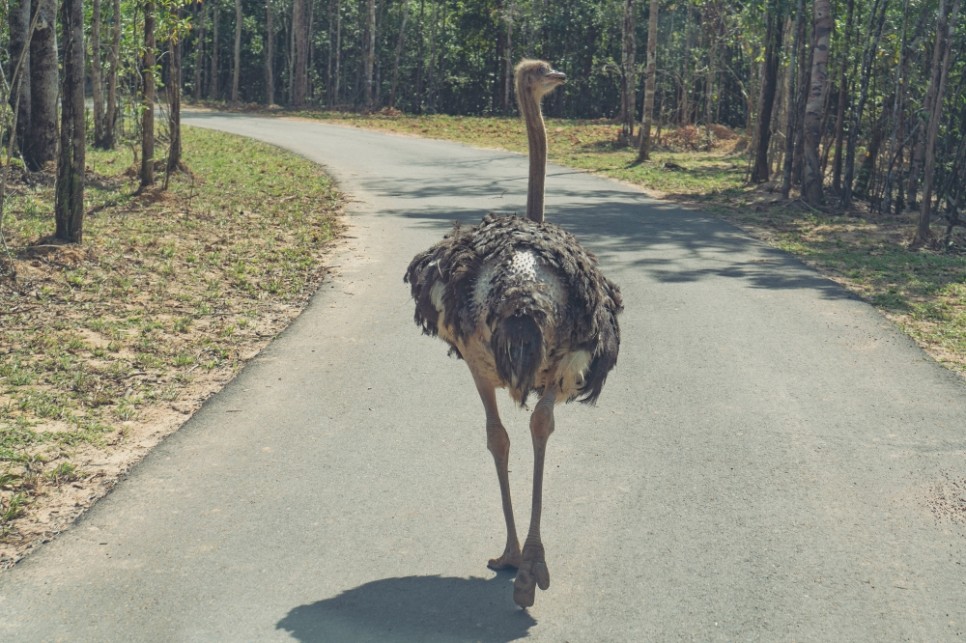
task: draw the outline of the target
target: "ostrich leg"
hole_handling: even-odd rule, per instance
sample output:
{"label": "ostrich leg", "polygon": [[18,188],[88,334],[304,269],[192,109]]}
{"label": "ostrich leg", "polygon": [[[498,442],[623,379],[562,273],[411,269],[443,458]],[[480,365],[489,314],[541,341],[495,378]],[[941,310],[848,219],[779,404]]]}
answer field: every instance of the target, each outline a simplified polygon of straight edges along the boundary
{"label": "ostrich leg", "polygon": [[548,589],[550,581],[540,534],[540,524],[542,505],[542,487],[546,446],[548,439],[554,428],[554,418],[553,414],[557,391],[555,387],[548,386],[537,404],[531,417],[530,425],[534,451],[533,487],[531,521],[522,554],[522,558],[514,584],[514,601],[521,607],[533,606],[535,594],[535,584],[542,590]]}
{"label": "ostrich leg", "polygon": [[499,557],[488,561],[487,566],[494,570],[499,570],[519,567],[521,555],[512,508],[508,475],[508,459],[510,440],[499,416],[494,386],[473,372],[474,379],[485,410],[486,420],[487,445],[494,458],[501,492],[502,505],[507,531],[507,538],[504,551]]}

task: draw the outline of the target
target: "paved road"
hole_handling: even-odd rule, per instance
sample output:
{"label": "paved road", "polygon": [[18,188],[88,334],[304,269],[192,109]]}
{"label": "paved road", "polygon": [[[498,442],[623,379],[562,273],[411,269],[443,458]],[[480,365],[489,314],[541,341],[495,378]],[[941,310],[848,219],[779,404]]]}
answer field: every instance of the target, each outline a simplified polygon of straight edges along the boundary
{"label": "paved road", "polygon": [[[313,123],[192,113],[184,121],[270,140],[326,165],[353,199],[348,243],[332,258],[339,271],[291,327],[71,530],[0,577],[0,639],[92,641],[451,641],[803,640],[936,641],[966,639],[966,514],[944,509],[966,505],[966,386],[929,359],[873,310],[806,268],[708,216],[657,201],[620,184],[551,166],[547,213],[587,242],[625,293],[623,354],[596,410],[575,405],[559,409],[549,450],[543,530],[554,585],[526,612],[512,605],[510,574],[494,574],[483,566],[504,544],[498,488],[485,440],[481,407],[465,365],[446,358],[443,344],[418,334],[401,276],[411,256],[441,236],[454,218],[473,222],[488,210],[523,210],[526,166],[521,156]],[[525,524],[531,460],[526,415],[503,405],[512,440],[511,467],[520,524]]]}

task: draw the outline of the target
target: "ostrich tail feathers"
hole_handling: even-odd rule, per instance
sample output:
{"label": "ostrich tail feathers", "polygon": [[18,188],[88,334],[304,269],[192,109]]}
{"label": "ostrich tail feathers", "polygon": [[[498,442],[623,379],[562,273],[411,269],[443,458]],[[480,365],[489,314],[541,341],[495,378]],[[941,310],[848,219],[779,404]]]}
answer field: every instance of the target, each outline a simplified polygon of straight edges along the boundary
{"label": "ostrich tail feathers", "polygon": [[519,394],[518,400],[521,406],[525,405],[528,397],[533,388],[538,371],[545,358],[544,341],[543,333],[535,320],[528,315],[515,315],[501,319],[491,337],[491,347],[497,371],[502,381],[509,383],[510,389]]}

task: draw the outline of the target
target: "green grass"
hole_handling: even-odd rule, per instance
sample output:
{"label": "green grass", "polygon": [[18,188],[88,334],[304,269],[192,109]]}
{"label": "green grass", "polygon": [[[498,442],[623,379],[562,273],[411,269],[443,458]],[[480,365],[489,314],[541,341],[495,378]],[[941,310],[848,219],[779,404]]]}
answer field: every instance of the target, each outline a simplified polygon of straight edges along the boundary
{"label": "green grass", "polygon": [[240,355],[259,345],[300,309],[323,276],[322,252],[338,231],[341,196],[318,166],[270,146],[206,130],[184,130],[184,157],[192,173],[174,175],[167,193],[156,188],[138,196],[127,147],[114,152],[90,151],[83,246],[58,246],[43,238],[52,232],[53,181],[51,175],[33,175],[28,183],[11,172],[2,224],[5,245],[0,252],[0,322],[0,460],[0,535],[16,539],[35,499],[51,488],[75,481],[84,466],[77,453],[122,448],[132,424],[180,400],[193,401],[193,384],[217,372],[230,373],[240,365]]}

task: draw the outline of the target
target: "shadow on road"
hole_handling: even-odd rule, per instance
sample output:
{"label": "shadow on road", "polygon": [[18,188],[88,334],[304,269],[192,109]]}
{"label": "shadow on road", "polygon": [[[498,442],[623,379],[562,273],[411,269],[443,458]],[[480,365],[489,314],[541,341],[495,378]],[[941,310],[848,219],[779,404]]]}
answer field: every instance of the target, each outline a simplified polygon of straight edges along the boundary
{"label": "shadow on road", "polygon": [[512,603],[512,573],[499,573],[492,579],[431,576],[414,576],[374,581],[327,599],[293,608],[276,626],[301,642],[336,641],[509,641],[525,638],[536,620]]}

